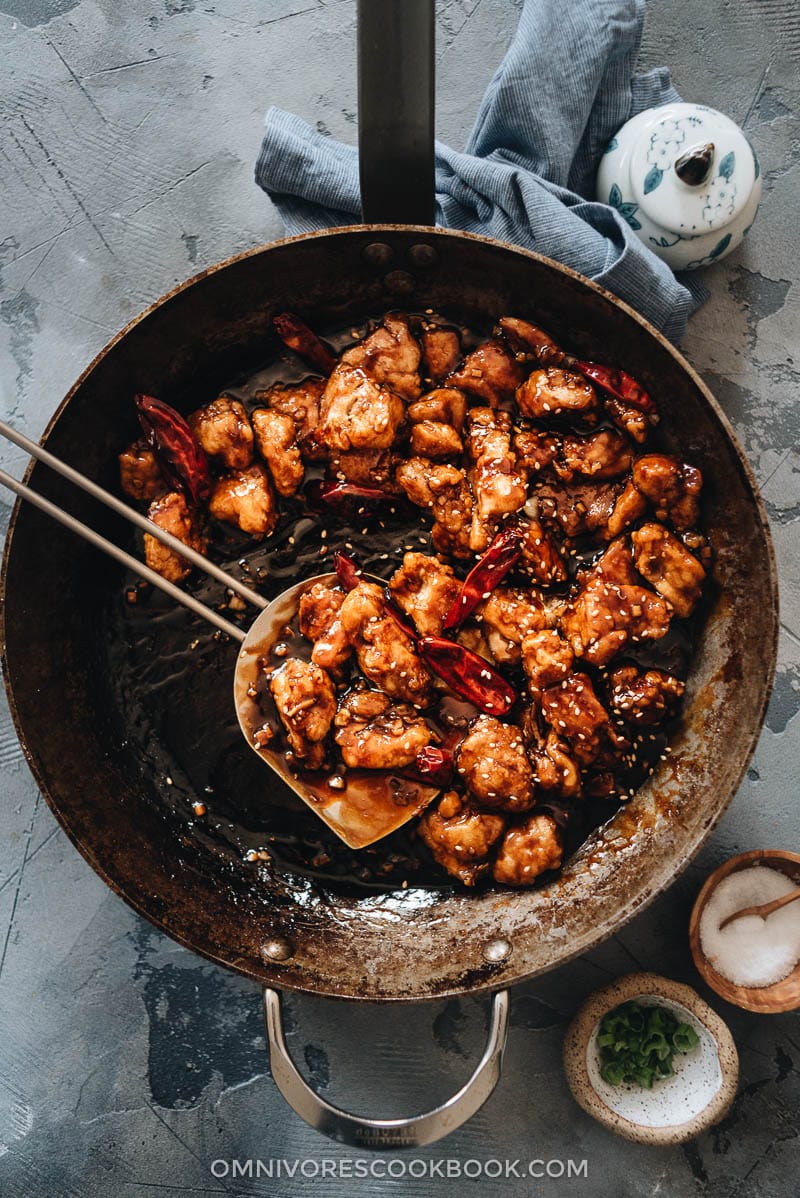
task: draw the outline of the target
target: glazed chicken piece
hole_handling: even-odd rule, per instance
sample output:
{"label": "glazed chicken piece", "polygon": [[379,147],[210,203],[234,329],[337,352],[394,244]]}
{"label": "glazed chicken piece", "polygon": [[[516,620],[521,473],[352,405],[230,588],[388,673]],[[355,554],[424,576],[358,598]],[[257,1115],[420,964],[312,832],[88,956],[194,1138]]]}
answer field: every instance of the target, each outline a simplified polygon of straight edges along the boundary
{"label": "glazed chicken piece", "polygon": [[460,433],[463,427],[467,409],[466,399],[462,391],[450,387],[441,387],[429,392],[408,407],[408,418],[413,424],[425,421],[448,424]]}
{"label": "glazed chicken piece", "polygon": [[651,427],[658,422],[658,417],[653,414],[646,413],[611,396],[605,396],[604,401],[604,409],[614,424],[634,440],[638,444],[643,444],[648,437]]}
{"label": "glazed chicken piece", "polygon": [[420,636],[440,636],[444,616],[461,593],[461,583],[450,566],[442,563],[436,558],[417,552],[408,552],[404,555],[402,564],[389,581],[389,588],[398,604],[412,620]]}
{"label": "glazed chicken piece", "polygon": [[270,689],[279,715],[286,732],[292,752],[309,769],[320,769],[324,762],[326,754],[324,742],[330,729],[336,710],[336,701],[333,683],[325,671],[315,664],[295,658],[289,658],[270,677]]}
{"label": "glazed chicken piece", "polygon": [[252,424],[257,450],[266,462],[276,489],[281,496],[290,496],[296,493],[304,478],[304,466],[296,440],[296,431],[293,419],[288,415],[267,408],[255,410],[252,415]]}
{"label": "glazed chicken piece", "polygon": [[467,419],[467,448],[474,465],[468,476],[473,498],[472,520],[469,539],[470,548],[475,552],[484,552],[496,532],[503,516],[517,511],[526,503],[527,491],[525,478],[517,468],[515,456],[511,448],[511,419],[507,412],[481,407],[470,410]]}
{"label": "glazed chicken piece", "polygon": [[269,476],[264,466],[257,463],[248,468],[227,474],[214,483],[208,505],[210,514],[220,520],[240,528],[243,532],[253,535],[269,535],[274,528],[278,515]]}
{"label": "glazed chicken piece", "polygon": [[521,567],[541,586],[551,586],[566,582],[568,575],[567,566],[555,538],[545,530],[539,520],[532,518],[519,520],[517,527],[521,535]]}
{"label": "glazed chicken piece", "polygon": [[320,409],[320,423],[317,434],[318,439],[332,450],[368,449],[373,450],[385,449],[391,446],[404,417],[403,399],[385,385],[381,385],[362,368],[343,365],[344,358],[330,376],[321,400]]}
{"label": "glazed chicken piece", "polygon": [[620,489],[619,485],[613,482],[574,484],[566,486],[543,484],[536,488],[540,518],[558,523],[567,537],[602,534],[606,529],[615,507]]}
{"label": "glazed chicken piece", "polygon": [[629,470],[633,456],[630,442],[620,432],[605,429],[583,436],[566,432],[561,439],[560,453],[554,463],[555,473],[568,483],[576,476],[591,477],[598,481],[619,477]]}
{"label": "glazed chicken piece", "polygon": [[401,459],[391,450],[379,450],[362,449],[343,452],[333,452],[330,457],[330,473],[337,481],[359,486],[376,488],[394,494],[400,494],[400,489],[395,482],[394,475],[398,463]]}
{"label": "glazed chicken piece", "polygon": [[241,402],[222,394],[214,401],[190,415],[188,421],[197,441],[208,457],[230,470],[244,470],[253,462],[253,431],[246,411]]}
{"label": "glazed chicken piece", "polygon": [[568,744],[558,736],[555,730],[550,728],[538,747],[529,751],[529,755],[533,768],[535,786],[549,796],[569,800],[580,798],[583,792],[583,783],[581,773]]}
{"label": "glazed chicken piece", "polygon": [[539,429],[522,429],[514,434],[513,445],[519,468],[527,472],[529,478],[546,470],[554,463],[560,453],[560,440],[555,434]]}
{"label": "glazed chicken piece", "polygon": [[424,376],[436,383],[455,370],[461,358],[461,348],[459,335],[455,330],[432,326],[422,328],[420,339],[422,350],[422,367]]}
{"label": "glazed chicken piece", "polygon": [[395,394],[409,403],[419,397],[421,390],[419,374],[421,359],[420,345],[410,331],[407,317],[397,313],[389,313],[384,319],[383,323],[363,340],[342,354],[340,364],[334,371],[331,380],[340,369],[346,372],[354,369],[362,372],[377,385],[379,389],[388,388]]}
{"label": "glazed chicken piece", "polygon": [[534,370],[516,392],[516,400],[521,414],[529,418],[540,419],[569,414],[592,419],[599,405],[596,392],[590,383],[581,375],[556,367],[550,367],[540,370]]}
{"label": "glazed chicken piece", "polygon": [[404,703],[395,704],[383,693],[370,690],[353,690],[344,698],[335,716],[335,741],[339,745],[344,763],[350,768],[381,769],[400,769],[413,763],[419,751],[431,742],[431,730],[413,706]]}
{"label": "glazed chicken piece", "polygon": [[504,317],[499,320],[499,328],[502,334],[516,353],[521,353],[541,367],[560,366],[564,364],[566,355],[551,337],[539,327],[518,318]]}
{"label": "glazed chicken piece", "polygon": [[634,465],[632,475],[634,484],[653,507],[657,521],[668,521],[679,531],[689,529],[696,525],[699,518],[699,498],[702,487],[702,474],[698,469],[680,462],[677,458],[664,454],[650,454],[638,458]]}
{"label": "glazed chicken piece", "polygon": [[515,725],[505,724],[491,716],[481,715],[474,721],[456,753],[457,768],[468,790],[479,805],[492,809],[519,812],[527,810],[534,802],[532,769],[526,753],[520,728]]}
{"label": "glazed chicken piece", "polygon": [[311,660],[315,664],[334,673],[339,672],[351,655],[352,648],[340,619],[340,613],[346,594],[341,588],[322,582],[317,582],[299,598],[299,626],[301,634],[313,642]]}
{"label": "glazed chicken piece", "polygon": [[601,576],[589,582],[568,606],[562,620],[563,631],[575,655],[598,667],[604,666],[631,641],[635,642],[643,639],[660,639],[668,631],[673,608],[664,599],[643,587],[606,582]]}
{"label": "glazed chicken piece", "polygon": [[543,627],[545,621],[544,606],[541,598],[535,590],[499,586],[476,608],[475,617],[481,624],[494,660],[501,664],[515,664],[521,660],[521,646],[524,636],[529,632]]}
{"label": "glazed chicken piece", "polygon": [[634,546],[634,562],[637,570],[672,606],[678,616],[685,618],[691,615],[700,598],[706,575],[704,568],[676,537],[662,525],[648,522],[630,536]]}
{"label": "glazed chicken piece", "polygon": [[604,582],[630,586],[641,586],[640,577],[634,567],[630,542],[626,536],[622,536],[612,541],[604,552],[593,563],[588,570],[580,571],[578,577],[584,586],[596,579],[602,579]]}
{"label": "glazed chicken piece", "polygon": [[646,501],[629,478],[616,498],[613,510],[609,516],[606,526],[600,534],[606,540],[615,539],[646,512]]}
{"label": "glazed chicken piece", "polygon": [[494,864],[493,877],[499,883],[512,886],[527,886],[542,873],[560,868],[563,855],[563,833],[554,819],[548,814],[534,814],[508,829],[503,839]]}
{"label": "glazed chicken piece", "polygon": [[432,534],[433,545],[439,553],[460,558],[471,558],[469,539],[472,517],[473,501],[464,470],[448,464],[436,464],[425,458],[413,457],[400,464],[395,478],[411,502],[421,507],[429,508],[434,519]]}
{"label": "glazed chicken piece", "polygon": [[479,811],[466,799],[455,791],[448,791],[441,799],[436,807],[430,806],[419,821],[418,832],[440,866],[467,886],[471,886],[489,870],[489,855],[492,848],[501,837],[506,827],[506,820],[500,815]]}
{"label": "glazed chicken piece", "polygon": [[[190,548],[204,555],[207,550],[207,542],[201,532],[195,515],[190,511],[183,493],[172,491],[154,500],[147,511],[148,519],[180,540]],[[146,532],[144,538],[145,561],[148,566],[173,583],[182,581],[191,571],[192,567],[185,559]]]}
{"label": "glazed chicken piece", "polygon": [[381,690],[391,697],[422,707],[427,706],[432,682],[431,674],[416,653],[410,639],[386,611],[382,589],[377,584],[361,581],[346,597],[340,611],[340,618],[349,641],[355,650],[362,673]]}
{"label": "glazed chicken piece", "polygon": [[627,741],[615,729],[608,713],[595,694],[591,680],[587,674],[575,673],[560,683],[545,689],[542,695],[541,705],[542,715],[559,738],[567,742],[574,757],[580,766],[584,767],[594,762],[609,745],[616,746],[627,745]]}
{"label": "glazed chicken piece", "polygon": [[497,338],[492,338],[469,353],[460,368],[451,373],[446,380],[447,386],[458,388],[494,407],[512,400],[524,377],[524,370],[514,354],[504,342]]}
{"label": "glazed chicken piece", "polygon": [[328,449],[317,439],[316,432],[318,427],[320,402],[327,382],[321,379],[309,379],[302,383],[289,385],[277,384],[268,390],[256,392],[255,398],[257,402],[265,404],[274,410],[290,417],[294,422],[299,450],[304,461],[313,461],[325,459]]}
{"label": "glazed chicken piece", "polygon": [[678,703],[685,691],[685,683],[661,670],[651,669],[641,672],[634,664],[617,668],[610,674],[610,696],[612,711],[635,724],[653,725],[662,721]]}
{"label": "glazed chicken piece", "polygon": [[449,424],[425,420],[414,424],[411,431],[410,446],[414,455],[437,460],[459,460],[463,451],[463,442],[457,431]]}
{"label": "glazed chicken piece", "polygon": [[134,500],[148,503],[162,494],[168,489],[168,485],[162,474],[160,466],[153,450],[144,440],[137,440],[119,455],[120,483],[121,489]]}
{"label": "glazed chicken piece", "polygon": [[570,646],[555,629],[539,629],[527,632],[522,638],[521,649],[523,666],[532,692],[538,692],[565,680],[573,669],[574,655]]}

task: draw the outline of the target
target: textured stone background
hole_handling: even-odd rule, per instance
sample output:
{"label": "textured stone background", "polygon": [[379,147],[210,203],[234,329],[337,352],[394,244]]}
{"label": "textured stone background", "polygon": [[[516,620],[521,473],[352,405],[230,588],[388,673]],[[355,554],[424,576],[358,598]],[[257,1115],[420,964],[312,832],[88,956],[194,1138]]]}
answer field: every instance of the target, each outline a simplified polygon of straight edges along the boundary
{"label": "textured stone background", "polygon": [[[589,1159],[588,1181],[473,1181],[474,1192],[554,1195],[785,1198],[797,1194],[800,1022],[796,1016],[758,1018],[731,1008],[704,990],[692,969],[685,933],[690,906],[706,872],[735,851],[800,842],[794,767],[800,746],[800,487],[798,394],[800,118],[800,14],[795,0],[663,0],[652,4],[641,58],[646,66],[667,61],[684,96],[716,105],[742,123],[758,148],[766,182],[763,208],[746,247],[706,273],[713,298],[693,322],[684,348],[731,416],[753,463],[770,509],[783,584],[780,665],[771,709],[748,779],[706,849],[669,892],[608,944],[552,976],[515,990],[507,1067],[495,1095],[467,1127],[419,1157]],[[0,383],[3,415],[35,436],[77,374],[117,329],[158,295],[204,266],[280,234],[275,215],[251,181],[263,112],[271,101],[298,112],[338,138],[355,139],[354,3],[343,0],[0,0]],[[464,1182],[322,1182],[213,1179],[212,1159],[356,1156],[321,1139],[287,1110],[269,1078],[256,987],[201,961],[151,929],[109,892],[70,845],[36,792],[4,709],[0,721],[3,829],[0,862],[0,1188],[9,1198],[220,1193],[292,1197],[304,1192],[454,1194]],[[584,995],[613,976],[643,966],[695,984],[734,1030],[742,1058],[742,1083],[733,1111],[719,1127],[682,1149],[648,1149],[614,1138],[584,1115],[569,1098],[559,1062],[563,1026]],[[294,997],[287,1001],[291,1049],[327,1097],[384,1115],[407,1113],[448,1093],[467,1076],[484,1033],[486,1003],[477,1000],[387,1011]],[[519,5],[506,0],[439,0],[439,136],[462,143],[481,94],[513,31]],[[6,449],[3,461],[21,470],[22,455]]]}

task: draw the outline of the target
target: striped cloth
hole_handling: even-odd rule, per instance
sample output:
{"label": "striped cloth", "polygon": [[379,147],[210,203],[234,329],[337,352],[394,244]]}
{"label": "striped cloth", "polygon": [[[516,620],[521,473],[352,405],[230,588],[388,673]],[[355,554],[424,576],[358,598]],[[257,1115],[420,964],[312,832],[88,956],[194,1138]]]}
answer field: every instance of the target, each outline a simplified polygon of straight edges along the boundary
{"label": "striped cloth", "polygon": [[[707,297],[706,290],[693,275],[678,280],[668,266],[641,243],[618,211],[593,199],[597,164],[608,142],[625,121],[642,110],[679,99],[665,67],[634,74],[644,20],[644,0],[525,0],[518,30],[483,99],[465,151],[459,152],[436,142],[437,225],[483,234],[528,248],[560,261],[599,283],[629,303],[674,341],[684,334],[688,317]],[[266,113],[266,130],[254,175],[276,206],[289,235],[358,222],[360,209],[357,150],[319,133],[298,117],[274,107]]]}

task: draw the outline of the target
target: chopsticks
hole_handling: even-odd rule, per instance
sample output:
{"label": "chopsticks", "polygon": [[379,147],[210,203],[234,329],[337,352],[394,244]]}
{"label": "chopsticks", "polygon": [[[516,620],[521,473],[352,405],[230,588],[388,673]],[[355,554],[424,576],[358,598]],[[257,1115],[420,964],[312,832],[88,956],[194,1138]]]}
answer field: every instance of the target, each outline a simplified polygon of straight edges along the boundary
{"label": "chopsticks", "polygon": [[[88,478],[12,427],[0,420],[0,435],[49,467],[135,526],[146,532],[214,579],[221,582],[249,603],[261,609],[269,606],[266,599],[174,536],[134,510]],[[104,552],[183,605],[238,641],[244,641],[245,634],[241,629],[114,544],[37,492],[4,471],[0,469],[0,483],[53,518],[97,548]]]}

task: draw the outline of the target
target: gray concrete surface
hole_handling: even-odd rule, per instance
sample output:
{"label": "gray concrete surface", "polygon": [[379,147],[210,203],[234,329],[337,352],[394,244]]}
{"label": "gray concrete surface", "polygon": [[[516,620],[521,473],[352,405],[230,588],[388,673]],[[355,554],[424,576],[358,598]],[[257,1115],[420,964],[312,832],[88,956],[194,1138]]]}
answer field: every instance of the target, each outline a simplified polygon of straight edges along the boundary
{"label": "gray concrete surface", "polygon": [[[515,990],[506,1074],[488,1105],[469,1125],[418,1159],[588,1161],[588,1178],[457,1181],[214,1178],[211,1161],[322,1160],[368,1159],[322,1140],[285,1108],[268,1075],[256,987],[203,962],[157,933],[110,893],[69,844],[32,783],[4,709],[0,719],[0,1191],[9,1198],[92,1198],[109,1195],[354,1193],[551,1195],[790,1198],[797,1194],[800,1022],[795,1014],[762,1019],[731,1008],[704,989],[692,968],[684,932],[691,903],[707,871],[736,850],[800,843],[795,767],[800,746],[800,415],[800,232],[800,20],[796,0],[662,0],[652,3],[642,53],[645,65],[668,62],[683,96],[716,105],[742,123],[758,148],[766,180],[762,211],[745,247],[705,274],[713,297],[694,320],[684,348],[724,405],[747,449],[769,505],[782,579],[782,637],[775,695],[748,779],[706,849],[669,892],[608,944],[551,976]],[[75,377],[119,326],[163,291],[208,264],[280,234],[276,216],[251,181],[263,112],[274,101],[346,139],[355,139],[354,2],[340,0],[0,0],[0,382],[4,415],[35,436]],[[570,1100],[559,1063],[562,1028],[584,995],[608,978],[643,966],[695,984],[734,1030],[742,1060],[741,1088],[733,1110],[720,1126],[684,1148],[650,1149],[618,1140],[587,1118]],[[291,1048],[326,1096],[383,1114],[407,1113],[446,1094],[466,1076],[484,1032],[485,1004],[477,1000],[389,1011],[294,998],[288,1002]],[[505,0],[439,0],[439,130],[442,139],[462,142],[480,95],[513,30],[519,5]],[[3,461],[20,470],[21,454],[4,449]]]}

